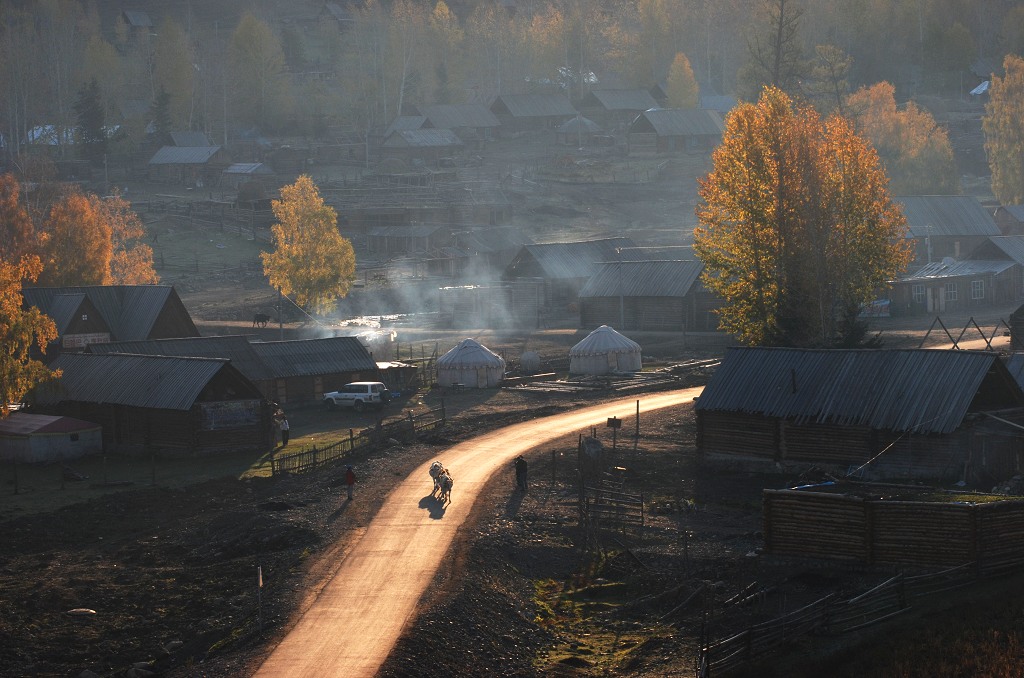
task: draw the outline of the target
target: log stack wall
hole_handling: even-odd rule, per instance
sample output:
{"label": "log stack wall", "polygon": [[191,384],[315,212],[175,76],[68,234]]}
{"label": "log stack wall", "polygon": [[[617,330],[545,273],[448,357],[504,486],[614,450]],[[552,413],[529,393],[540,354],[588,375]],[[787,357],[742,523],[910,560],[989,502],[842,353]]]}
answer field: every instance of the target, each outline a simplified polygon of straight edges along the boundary
{"label": "log stack wall", "polygon": [[1008,500],[974,504],[887,500],[867,500],[850,495],[798,490],[764,490],[764,547],[771,555],[850,561],[871,565],[898,565],[927,568],[955,566],[974,561],[983,573],[997,574],[1000,569],[1024,559],[1024,500]]}
{"label": "log stack wall", "polygon": [[703,455],[753,459],[772,460],[776,458],[777,438],[777,425],[775,420],[764,417],[727,412],[711,412],[697,411],[698,447]]}

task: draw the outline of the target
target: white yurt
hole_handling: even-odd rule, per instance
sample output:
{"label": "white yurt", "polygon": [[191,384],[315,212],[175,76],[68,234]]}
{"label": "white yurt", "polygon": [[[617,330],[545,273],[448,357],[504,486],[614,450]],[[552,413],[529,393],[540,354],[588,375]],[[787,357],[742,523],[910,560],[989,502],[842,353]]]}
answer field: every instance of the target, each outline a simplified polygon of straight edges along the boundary
{"label": "white yurt", "polygon": [[641,348],[639,344],[626,337],[607,325],[602,325],[570,349],[570,374],[601,375],[616,372],[636,372],[642,370]]}
{"label": "white yurt", "polygon": [[488,388],[498,386],[504,377],[506,360],[470,338],[466,338],[437,360],[438,382],[441,387],[460,385],[469,388]]}

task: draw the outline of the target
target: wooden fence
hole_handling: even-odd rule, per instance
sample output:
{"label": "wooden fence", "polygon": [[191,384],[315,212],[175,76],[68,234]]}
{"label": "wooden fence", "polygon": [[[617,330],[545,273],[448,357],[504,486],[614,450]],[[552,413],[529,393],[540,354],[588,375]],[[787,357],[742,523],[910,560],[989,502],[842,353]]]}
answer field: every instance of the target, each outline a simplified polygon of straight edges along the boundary
{"label": "wooden fence", "polygon": [[583,514],[587,522],[588,532],[604,529],[642,534],[645,519],[643,504],[643,495],[616,491],[601,487],[585,487],[583,498]]}
{"label": "wooden fence", "polygon": [[322,447],[314,445],[297,452],[275,457],[271,460],[272,475],[307,472],[319,466],[343,459],[359,449],[379,445],[389,438],[406,439],[444,426],[446,419],[444,404],[439,407],[419,414],[409,413],[407,417],[385,422],[381,421],[375,426],[361,431],[358,435],[350,429],[348,437]]}
{"label": "wooden fence", "polygon": [[[707,630],[710,613],[706,610],[704,628],[695,665],[695,678],[707,678],[724,675],[754,660],[770,655],[786,643],[811,634],[839,635],[852,632],[887,620],[910,609],[912,599],[923,597],[970,585],[982,578],[976,563],[967,563],[937,572],[913,576],[901,573],[853,598],[841,600],[832,593],[799,609],[768,621],[752,625],[742,631],[718,640],[710,641]],[[1024,561],[1018,560],[1014,566],[1019,567]]]}

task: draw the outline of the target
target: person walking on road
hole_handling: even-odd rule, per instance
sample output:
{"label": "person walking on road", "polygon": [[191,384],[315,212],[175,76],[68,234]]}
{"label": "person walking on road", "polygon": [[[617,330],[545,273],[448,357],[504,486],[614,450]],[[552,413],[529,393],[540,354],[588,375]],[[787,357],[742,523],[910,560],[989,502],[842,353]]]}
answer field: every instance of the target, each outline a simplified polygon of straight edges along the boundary
{"label": "person walking on road", "polygon": [[353,491],[356,478],[354,471],[351,465],[346,466],[345,481],[347,488],[347,500],[353,500]]}
{"label": "person walking on road", "polygon": [[290,430],[290,426],[287,417],[283,415],[280,426],[282,442],[282,446],[287,446],[289,440]]}
{"label": "person walking on road", "polygon": [[525,492],[527,489],[527,475],[528,465],[522,454],[516,457],[514,464],[516,476],[517,489]]}

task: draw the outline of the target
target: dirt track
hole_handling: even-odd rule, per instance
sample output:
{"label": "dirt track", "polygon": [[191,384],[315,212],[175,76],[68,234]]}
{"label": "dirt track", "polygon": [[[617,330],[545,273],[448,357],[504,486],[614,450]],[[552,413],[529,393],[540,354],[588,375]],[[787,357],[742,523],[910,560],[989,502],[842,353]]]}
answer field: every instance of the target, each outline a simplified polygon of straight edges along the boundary
{"label": "dirt track", "polygon": [[[481,488],[495,471],[509,463],[515,456],[561,435],[563,431],[583,428],[609,416],[627,417],[635,411],[636,399],[630,398],[503,428],[447,449],[442,458],[457,481],[453,502],[444,508],[425,492],[430,486],[425,462],[391,493],[358,542],[353,546],[319,597],[258,671],[256,676],[374,676],[408,623],[462,522],[466,519]],[[700,387],[652,395],[639,401],[643,412],[691,401],[700,391]]]}

